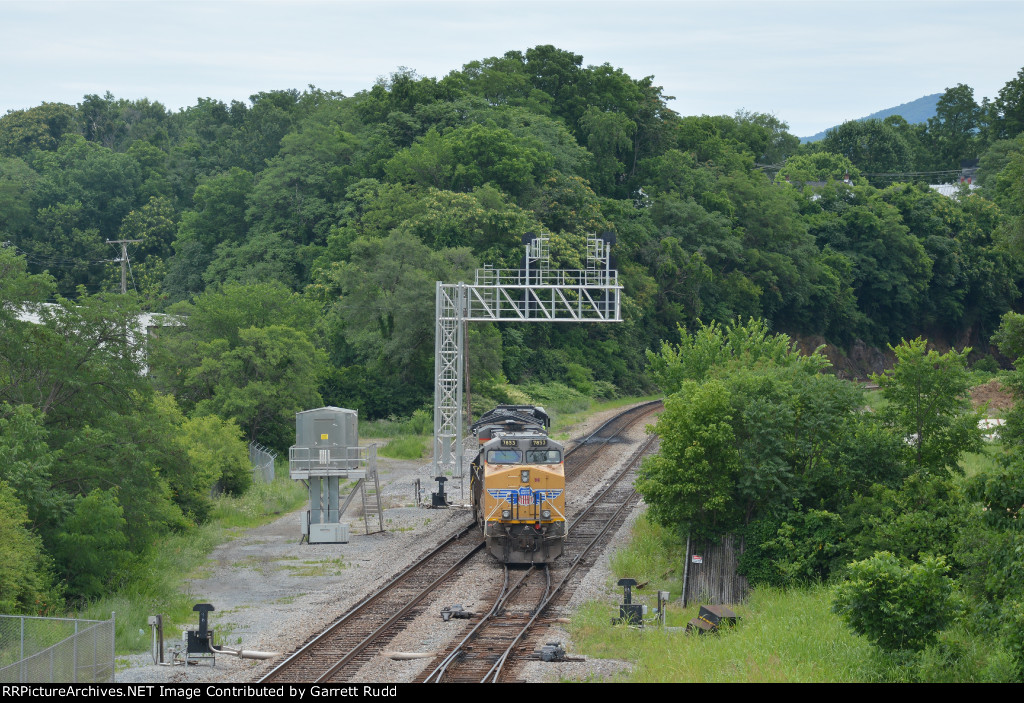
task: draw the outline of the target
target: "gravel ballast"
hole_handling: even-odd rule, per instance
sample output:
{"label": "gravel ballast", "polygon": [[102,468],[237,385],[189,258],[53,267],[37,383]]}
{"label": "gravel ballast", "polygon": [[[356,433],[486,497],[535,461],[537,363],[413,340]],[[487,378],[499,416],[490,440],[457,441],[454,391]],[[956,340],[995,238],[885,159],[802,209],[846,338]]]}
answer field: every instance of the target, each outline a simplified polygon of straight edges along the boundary
{"label": "gravel ballast", "polygon": [[[183,584],[183,588],[195,595],[195,601],[214,604],[208,620],[220,644],[239,649],[289,654],[340,617],[345,611],[471,519],[469,509],[433,510],[415,506],[413,483],[419,478],[427,500],[434,485],[430,464],[377,458],[386,532],[366,535],[354,505],[345,515],[353,533],[348,544],[299,544],[301,515],[306,506],[215,548],[200,576]],[[444,585],[421,606],[421,614],[386,647],[388,652],[435,653],[468,629],[469,620],[442,621],[438,611],[445,605],[458,604],[469,610],[485,608],[497,562],[481,553],[461,577]],[[130,683],[193,682],[242,682],[258,680],[283,658],[264,661],[217,655],[215,666],[155,666],[149,653],[118,658],[116,681]],[[603,680],[629,666],[623,662],[596,661],[528,664],[523,673],[528,681],[548,681],[560,679]],[[354,680],[362,682],[410,682],[432,659],[397,660],[379,655],[363,666]],[[627,442],[608,446],[617,448],[600,459],[604,464],[575,483],[571,506],[581,504],[600,484],[604,474],[618,466],[630,455],[645,432],[642,426],[633,428]],[[611,546],[600,556],[568,605],[570,609],[595,598],[617,600],[617,593],[609,587]],[[622,409],[600,412],[571,430],[574,437],[584,436]],[[165,631],[165,652],[181,641],[181,632]],[[462,502],[457,480],[446,484],[451,502]],[[639,511],[635,511],[611,544],[620,544]],[[553,627],[549,639],[562,641],[571,652],[568,635]]]}

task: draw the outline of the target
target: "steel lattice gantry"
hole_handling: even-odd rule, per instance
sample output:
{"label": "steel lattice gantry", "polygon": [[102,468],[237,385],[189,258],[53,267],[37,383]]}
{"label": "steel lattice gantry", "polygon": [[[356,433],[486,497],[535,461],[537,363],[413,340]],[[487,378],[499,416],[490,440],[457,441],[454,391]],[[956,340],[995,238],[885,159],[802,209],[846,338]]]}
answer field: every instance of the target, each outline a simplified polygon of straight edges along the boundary
{"label": "steel lattice gantry", "polygon": [[534,238],[526,245],[523,269],[477,269],[474,283],[436,284],[435,386],[433,469],[435,476],[463,477],[463,417],[462,413],[464,378],[465,322],[621,322],[620,291],[616,270],[612,269],[610,257],[611,237],[587,235],[586,269],[578,270],[550,269],[549,237]]}

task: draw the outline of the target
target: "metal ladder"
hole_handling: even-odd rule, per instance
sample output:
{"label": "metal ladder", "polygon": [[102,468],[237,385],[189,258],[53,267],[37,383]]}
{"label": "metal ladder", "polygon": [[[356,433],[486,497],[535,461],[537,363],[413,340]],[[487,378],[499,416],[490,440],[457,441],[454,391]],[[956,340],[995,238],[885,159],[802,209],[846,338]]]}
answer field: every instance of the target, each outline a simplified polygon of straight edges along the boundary
{"label": "metal ladder", "polygon": [[[363,514],[367,534],[384,531],[383,518],[383,508],[381,503],[379,482],[377,472],[374,470],[361,481],[361,494],[363,506]],[[372,522],[376,525],[371,526]]]}

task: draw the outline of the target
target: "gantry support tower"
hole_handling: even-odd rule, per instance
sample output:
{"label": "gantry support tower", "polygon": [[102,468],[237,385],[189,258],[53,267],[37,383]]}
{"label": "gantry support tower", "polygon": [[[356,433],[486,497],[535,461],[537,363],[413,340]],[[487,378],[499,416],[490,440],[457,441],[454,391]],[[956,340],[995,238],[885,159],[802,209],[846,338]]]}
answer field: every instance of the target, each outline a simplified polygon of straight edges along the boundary
{"label": "gantry support tower", "polygon": [[463,417],[462,412],[465,359],[464,322],[621,322],[620,291],[616,270],[611,268],[610,249],[615,237],[609,233],[600,236],[588,234],[585,270],[551,270],[549,238],[545,235],[526,241],[523,269],[477,269],[474,283],[436,284],[435,387],[433,468],[435,476],[463,477]]}

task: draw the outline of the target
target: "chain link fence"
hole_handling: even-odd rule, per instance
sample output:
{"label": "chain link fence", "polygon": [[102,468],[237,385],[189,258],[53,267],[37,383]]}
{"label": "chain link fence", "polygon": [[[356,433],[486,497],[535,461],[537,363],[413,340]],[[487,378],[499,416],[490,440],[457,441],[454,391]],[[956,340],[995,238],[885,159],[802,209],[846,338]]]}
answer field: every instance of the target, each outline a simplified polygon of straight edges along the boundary
{"label": "chain link fence", "polygon": [[115,620],[113,612],[109,621],[0,615],[0,683],[93,683],[114,682],[114,666]]}
{"label": "chain link fence", "polygon": [[275,475],[275,462],[277,454],[255,441],[249,442],[249,456],[253,469],[253,481],[255,482],[260,480],[264,483],[269,484],[273,482]]}

